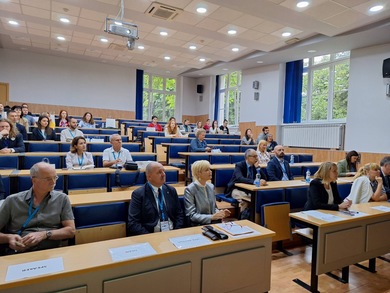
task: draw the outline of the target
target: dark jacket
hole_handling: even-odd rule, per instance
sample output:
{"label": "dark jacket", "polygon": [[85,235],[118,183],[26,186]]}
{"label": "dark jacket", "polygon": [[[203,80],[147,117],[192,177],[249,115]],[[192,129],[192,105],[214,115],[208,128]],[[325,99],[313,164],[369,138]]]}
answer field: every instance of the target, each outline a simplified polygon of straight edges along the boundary
{"label": "dark jacket", "polygon": [[[274,157],[268,162],[267,167],[267,173],[269,181],[278,181],[282,180],[283,176],[283,171],[281,166],[277,157]],[[286,160],[283,161],[289,180],[293,180],[294,179],[289,164]]]}
{"label": "dark jacket", "polygon": [[[235,169],[231,179],[227,186],[225,190],[225,194],[227,197],[231,197],[231,194],[234,189],[235,183],[241,183],[254,184],[254,180],[256,179],[257,170],[255,166],[251,166],[251,177],[247,179],[248,171],[246,161],[241,161],[235,165]],[[262,179],[267,180],[267,177],[264,172],[260,169],[261,180]]]}
{"label": "dark jacket", "polygon": [[338,205],[342,202],[338,192],[337,183],[333,182],[330,183],[334,199],[333,204],[328,204],[328,200],[329,196],[323,184],[321,179],[315,178],[310,183],[308,194],[307,201],[304,207],[304,210],[313,210],[317,209],[332,210],[337,210],[339,209]]}
{"label": "dark jacket", "polygon": [[0,139],[0,149],[7,148],[12,148],[14,149],[16,153],[21,153],[25,152],[25,147],[23,139],[22,134],[18,133],[14,139],[11,139],[3,137],[4,138]]}
{"label": "dark jacket", "polygon": [[380,173],[380,174],[383,180],[383,186],[386,192],[388,199],[390,199],[390,176],[385,176],[382,171],[382,169]]}
{"label": "dark jacket", "polygon": [[[149,184],[147,183],[133,192],[129,207],[128,220],[128,235],[140,235],[154,232],[154,228],[157,224],[160,217],[159,211],[153,191]],[[184,216],[176,190],[172,187],[166,184],[161,187],[164,195],[165,203],[168,216],[173,223],[173,229],[184,228]]]}
{"label": "dark jacket", "polygon": [[16,123],[16,127],[21,135],[22,135],[23,139],[23,140],[27,140],[28,139],[27,134],[26,128],[22,125],[18,123]]}
{"label": "dark jacket", "polygon": [[56,134],[55,130],[52,129],[52,130],[51,134],[47,134],[46,137],[46,139],[44,138],[39,128],[34,128],[32,132],[32,136],[31,139],[35,141],[52,140],[56,140]]}
{"label": "dark jacket", "polygon": [[0,200],[5,199],[6,194],[5,192],[5,188],[2,180],[2,176],[0,174]]}

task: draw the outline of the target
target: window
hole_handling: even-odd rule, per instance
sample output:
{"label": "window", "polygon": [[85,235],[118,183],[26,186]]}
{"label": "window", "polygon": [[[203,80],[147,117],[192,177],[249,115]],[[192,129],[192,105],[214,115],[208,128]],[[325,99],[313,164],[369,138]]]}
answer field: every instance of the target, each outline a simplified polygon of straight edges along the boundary
{"label": "window", "polygon": [[152,115],[156,115],[160,121],[167,121],[170,117],[174,116],[175,105],[176,91],[176,79],[174,78],[158,76],[150,74],[144,73],[143,98],[143,120],[151,120]]}
{"label": "window", "polygon": [[347,115],[348,88],[349,80],[349,61],[350,51],[331,54],[304,59],[301,114],[301,122],[322,121],[336,121],[345,120]]}
{"label": "window", "polygon": [[229,74],[221,75],[220,86],[220,99],[219,103],[220,107],[218,116],[220,120],[219,123],[221,124],[224,119],[228,120],[230,125],[235,125],[235,126],[239,124],[240,111],[241,89],[241,84],[242,78],[241,71],[237,71]]}

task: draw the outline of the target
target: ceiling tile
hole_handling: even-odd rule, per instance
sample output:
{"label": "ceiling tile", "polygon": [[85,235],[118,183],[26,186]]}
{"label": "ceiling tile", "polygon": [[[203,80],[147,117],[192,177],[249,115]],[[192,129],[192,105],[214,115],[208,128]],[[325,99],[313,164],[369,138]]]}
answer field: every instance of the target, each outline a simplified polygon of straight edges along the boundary
{"label": "ceiling tile", "polygon": [[86,33],[75,31],[73,33],[73,37],[83,38],[87,40],[91,40],[95,37],[93,36],[95,35]]}
{"label": "ceiling tile", "polygon": [[196,27],[198,27],[206,29],[212,31],[217,31],[222,28],[225,24],[225,22],[223,22],[207,18],[207,19],[202,20],[201,22],[196,25]]}
{"label": "ceiling tile", "polygon": [[334,2],[326,2],[322,4],[308,9],[303,12],[317,19],[323,20],[324,19],[331,17],[340,13],[346,10],[347,10],[347,8]]}
{"label": "ceiling tile", "polygon": [[213,47],[205,46],[201,48],[200,47],[199,51],[202,52],[210,54],[213,54],[219,51],[220,49]]}
{"label": "ceiling tile", "polygon": [[271,35],[266,35],[262,37],[258,40],[261,43],[269,45],[270,44],[274,44],[282,41],[281,40],[279,37],[278,37]]}
{"label": "ceiling tile", "polygon": [[249,15],[244,15],[238,18],[230,22],[233,24],[246,28],[251,28],[256,26],[265,21],[265,20],[260,18]]}
{"label": "ceiling tile", "polygon": [[20,0],[20,3],[23,5],[25,5],[37,8],[48,10],[50,10],[51,6],[50,0]]}
{"label": "ceiling tile", "polygon": [[209,47],[215,48],[222,49],[231,44],[224,42],[216,40],[213,41],[208,44]]}
{"label": "ceiling tile", "polygon": [[99,22],[91,20],[83,19],[84,18],[79,18],[78,23],[79,26],[90,28],[92,29],[103,30],[104,24],[104,22]]}
{"label": "ceiling tile", "polygon": [[258,31],[252,30],[247,30],[239,35],[239,39],[240,38],[247,40],[255,40],[260,38],[266,35],[267,34]]}
{"label": "ceiling tile", "polygon": [[359,0],[332,0],[335,2],[350,8],[354,7],[367,2],[371,2],[373,4],[378,1],[373,2],[375,1]]}
{"label": "ceiling tile", "polygon": [[32,42],[32,46],[38,48],[45,49],[49,49],[50,47],[50,45],[49,44],[45,44],[37,43]]}
{"label": "ceiling tile", "polygon": [[242,16],[244,14],[243,13],[236,10],[231,9],[223,7],[219,7],[219,8],[209,15],[209,17],[223,22],[230,22]]}
{"label": "ceiling tile", "polygon": [[0,2],[0,10],[5,11],[16,13],[21,13],[21,8],[19,4],[13,3],[4,3]]}
{"label": "ceiling tile", "polygon": [[214,41],[214,39],[208,38],[206,38],[202,36],[196,36],[195,38],[190,41],[197,43],[197,44],[206,45],[207,45],[213,41]]}
{"label": "ceiling tile", "polygon": [[38,29],[28,28],[28,33],[31,34],[40,36],[48,38],[50,37],[50,33],[49,31],[39,30]]}
{"label": "ceiling tile", "polygon": [[358,12],[352,10],[348,10],[339,14],[324,20],[324,22],[328,23],[336,27],[342,27],[346,26],[351,25],[354,23],[358,23],[360,20],[364,19],[364,15]]}
{"label": "ceiling tile", "polygon": [[267,21],[265,21],[260,24],[252,28],[255,30],[265,33],[271,33],[284,27],[284,25],[278,23]]}
{"label": "ceiling tile", "polygon": [[173,38],[168,38],[170,39],[166,39],[163,43],[171,46],[177,46],[182,47],[186,42],[187,41],[180,40]]}
{"label": "ceiling tile", "polygon": [[72,38],[72,42],[75,42],[76,43],[90,45],[92,41],[93,40],[83,38],[75,37],[73,36]]}
{"label": "ceiling tile", "polygon": [[22,5],[22,14],[32,16],[44,19],[50,19],[50,11],[48,10],[41,9]]}
{"label": "ceiling tile", "polygon": [[[68,4],[61,3],[59,2],[53,1],[52,4],[52,11],[60,13],[67,13],[68,15],[79,16],[81,7],[79,7]],[[76,1],[75,3],[77,3]]]}
{"label": "ceiling tile", "polygon": [[58,34],[71,36],[73,35],[73,31],[69,29],[67,29],[56,27],[51,27],[51,32],[54,33]]}
{"label": "ceiling tile", "polygon": [[80,13],[80,17],[85,19],[92,20],[99,22],[105,22],[107,15],[108,14],[82,8]]}
{"label": "ceiling tile", "polygon": [[[235,25],[229,24],[221,28],[218,32],[224,35],[226,35],[233,38],[240,35],[241,34],[247,30],[248,29]],[[230,30],[233,29],[237,31],[237,34],[231,36],[226,33]]]}
{"label": "ceiling tile", "polygon": [[41,30],[48,31],[50,31],[50,26],[32,22],[27,22],[27,27],[30,28]]}
{"label": "ceiling tile", "polygon": [[183,23],[181,24],[195,25],[202,21],[204,19],[202,16],[185,11],[181,13],[174,18],[174,22]]}
{"label": "ceiling tile", "polygon": [[[76,25],[78,20],[78,17],[74,16],[64,13],[51,12],[51,18],[53,21],[57,21],[63,25],[66,26],[71,24]],[[69,19],[70,23],[67,24],[65,23],[60,22],[60,18],[65,18]]]}

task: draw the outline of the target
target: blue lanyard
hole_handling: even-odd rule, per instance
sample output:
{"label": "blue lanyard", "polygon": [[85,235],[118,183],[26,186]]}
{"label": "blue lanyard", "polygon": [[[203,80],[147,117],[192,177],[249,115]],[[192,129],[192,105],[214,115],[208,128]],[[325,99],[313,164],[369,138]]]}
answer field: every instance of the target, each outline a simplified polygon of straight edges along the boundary
{"label": "blue lanyard", "polygon": [[[160,198],[157,194],[157,200],[159,205],[159,209],[161,214],[161,217],[162,221],[166,221],[164,209],[164,194],[163,189],[164,188],[160,187],[161,191],[161,196]],[[150,183],[148,181],[148,183],[154,193],[154,190]]]}
{"label": "blue lanyard", "polygon": [[68,129],[70,134],[71,134],[72,138],[76,137],[75,136],[75,134],[74,134],[69,130],[71,129]]}
{"label": "blue lanyard", "polygon": [[32,213],[32,209],[34,198],[32,195],[29,207],[28,216],[28,217],[22,226],[22,228],[18,231],[18,235],[21,235],[22,233],[25,229],[29,223],[36,214],[40,208],[40,206],[39,204],[33,212]]}
{"label": "blue lanyard", "polygon": [[78,163],[80,167],[81,166],[83,165],[84,157],[84,153],[82,153],[81,161],[80,158],[77,154]]}
{"label": "blue lanyard", "polygon": [[[113,150],[113,155],[115,161],[116,159],[115,152]],[[121,151],[119,151],[118,154],[118,158],[119,160],[120,156]]]}

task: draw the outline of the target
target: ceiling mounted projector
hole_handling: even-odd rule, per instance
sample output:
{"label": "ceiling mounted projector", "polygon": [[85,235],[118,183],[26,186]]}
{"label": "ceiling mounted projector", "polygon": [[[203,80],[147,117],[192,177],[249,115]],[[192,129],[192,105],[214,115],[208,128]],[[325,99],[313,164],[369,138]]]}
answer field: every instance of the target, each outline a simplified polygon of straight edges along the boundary
{"label": "ceiling mounted projector", "polygon": [[130,23],[115,19],[110,18],[106,18],[105,32],[123,37],[128,38],[128,40],[131,45],[130,47],[129,43],[127,46],[131,51],[134,47],[135,40],[139,39],[138,34],[138,27],[136,24]]}

